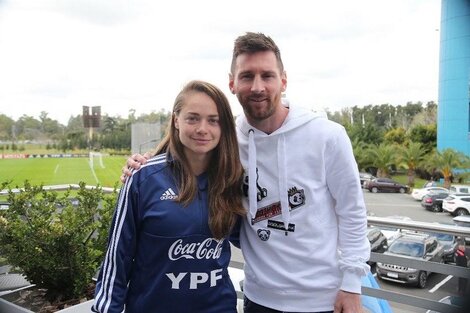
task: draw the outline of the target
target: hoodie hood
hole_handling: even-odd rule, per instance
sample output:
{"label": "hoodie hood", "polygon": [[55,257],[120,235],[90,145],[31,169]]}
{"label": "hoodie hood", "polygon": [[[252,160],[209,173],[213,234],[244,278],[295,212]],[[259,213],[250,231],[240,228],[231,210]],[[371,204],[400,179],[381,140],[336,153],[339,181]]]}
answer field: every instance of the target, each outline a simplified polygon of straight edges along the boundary
{"label": "hoodie hood", "polygon": [[244,115],[241,115],[236,119],[237,133],[240,144],[248,143],[248,164],[243,164],[246,169],[247,166],[248,182],[248,191],[249,215],[253,225],[257,210],[258,193],[257,188],[257,166],[260,161],[257,157],[257,146],[263,142],[269,141],[271,150],[277,152],[277,168],[278,176],[279,198],[281,207],[282,219],[286,233],[289,226],[290,216],[290,210],[288,200],[287,172],[286,155],[286,142],[289,132],[317,118],[325,118],[326,116],[323,112],[319,113],[310,111],[304,108],[289,106],[289,112],[284,122],[281,127],[270,134],[261,131],[250,125]]}

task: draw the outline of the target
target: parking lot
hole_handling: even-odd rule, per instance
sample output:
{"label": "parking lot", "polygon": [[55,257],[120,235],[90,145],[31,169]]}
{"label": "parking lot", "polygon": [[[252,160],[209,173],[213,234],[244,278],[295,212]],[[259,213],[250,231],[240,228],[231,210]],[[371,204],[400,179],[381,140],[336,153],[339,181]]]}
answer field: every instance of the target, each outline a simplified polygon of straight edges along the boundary
{"label": "parking lot", "polygon": [[[386,217],[392,215],[408,216],[413,220],[427,222],[452,223],[453,216],[445,212],[439,213],[435,213],[422,208],[420,202],[413,199],[409,194],[380,193],[374,194],[367,191],[364,191],[364,197],[368,211],[378,217]],[[429,299],[438,300],[446,296],[457,293],[457,278],[441,274],[430,274],[426,288],[422,289],[415,287],[403,285],[396,283],[380,280],[378,282],[382,289],[388,290],[401,293],[406,292],[407,294]],[[426,310],[411,307],[396,303],[390,302],[395,312],[426,312]]]}
{"label": "parking lot", "polygon": [[[422,208],[420,202],[412,198],[409,194],[389,193],[374,193],[364,190],[364,197],[367,209],[370,214],[379,217],[385,217],[393,215],[407,216],[413,220],[427,222],[453,223],[452,216],[447,213],[435,213]],[[426,288],[420,289],[416,287],[404,285],[387,281],[377,280],[382,289],[400,293],[404,293],[415,296],[428,299],[437,300],[442,299],[443,297],[457,293],[457,278],[441,274],[431,274],[428,278]],[[400,303],[390,302],[393,309],[394,313],[405,313],[426,312],[426,310],[401,304]],[[243,262],[241,251],[237,249],[233,249],[232,259],[236,261]],[[373,273],[376,269],[372,268]]]}

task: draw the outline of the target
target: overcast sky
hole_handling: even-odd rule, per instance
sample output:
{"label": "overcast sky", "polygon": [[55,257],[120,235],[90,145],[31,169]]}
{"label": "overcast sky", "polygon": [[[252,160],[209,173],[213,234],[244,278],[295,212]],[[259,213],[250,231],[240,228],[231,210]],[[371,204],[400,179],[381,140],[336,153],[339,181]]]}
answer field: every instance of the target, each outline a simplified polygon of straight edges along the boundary
{"label": "overcast sky", "polygon": [[127,117],[130,109],[136,109],[136,115],[171,109],[175,96],[186,82],[192,79],[206,80],[219,86],[229,97],[235,115],[241,113],[240,105],[228,89],[228,75],[234,38],[248,31],[262,32],[272,37],[280,47],[288,78],[287,97],[291,102],[314,109],[335,111],[346,107],[384,104],[404,105],[409,101],[437,101],[439,54],[440,0],[325,0],[244,0],[232,1],[210,0],[173,0],[169,1],[141,0],[0,0],[0,112],[16,120],[24,114],[38,118],[41,111],[47,111],[50,117],[66,125],[70,116],[82,114],[82,106],[100,106],[103,114]]}

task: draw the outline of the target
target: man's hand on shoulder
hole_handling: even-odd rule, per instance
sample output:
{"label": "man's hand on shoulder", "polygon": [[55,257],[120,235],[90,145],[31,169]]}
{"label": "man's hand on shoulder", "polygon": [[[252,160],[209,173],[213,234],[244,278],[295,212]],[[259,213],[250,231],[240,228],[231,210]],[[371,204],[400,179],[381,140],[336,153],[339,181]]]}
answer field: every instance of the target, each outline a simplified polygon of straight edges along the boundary
{"label": "man's hand on shoulder", "polygon": [[141,166],[142,165],[146,164],[147,160],[153,156],[150,152],[147,152],[143,155],[139,154],[134,154],[128,158],[125,166],[123,166],[122,170],[122,174],[120,177],[121,182],[124,183],[127,177],[131,176],[131,170],[133,169],[138,170]]}

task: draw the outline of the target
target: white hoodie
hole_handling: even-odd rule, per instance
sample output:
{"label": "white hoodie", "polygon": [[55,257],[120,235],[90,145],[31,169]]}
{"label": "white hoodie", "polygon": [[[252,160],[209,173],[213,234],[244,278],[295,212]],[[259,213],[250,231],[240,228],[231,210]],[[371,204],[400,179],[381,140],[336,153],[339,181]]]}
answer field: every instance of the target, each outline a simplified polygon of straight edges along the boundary
{"label": "white hoodie", "polygon": [[[252,196],[244,199],[249,211],[241,229],[240,242],[245,261],[244,294],[254,302],[280,311],[309,312],[333,310],[334,302],[339,289],[356,293],[361,292],[361,278],[370,269],[366,263],[370,254],[370,247],[366,236],[367,220],[357,165],[353,155],[350,140],[342,126],[304,109],[291,105],[286,120],[280,128],[269,135],[249,125],[244,115],[237,118],[237,130],[241,160],[246,173],[244,191]],[[289,225],[287,232],[283,225]]]}

